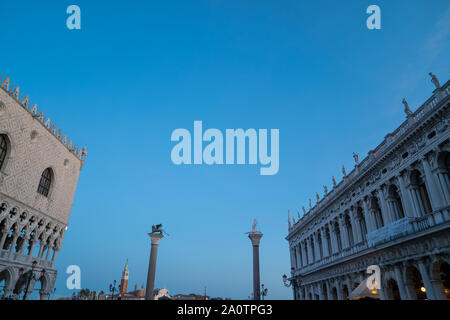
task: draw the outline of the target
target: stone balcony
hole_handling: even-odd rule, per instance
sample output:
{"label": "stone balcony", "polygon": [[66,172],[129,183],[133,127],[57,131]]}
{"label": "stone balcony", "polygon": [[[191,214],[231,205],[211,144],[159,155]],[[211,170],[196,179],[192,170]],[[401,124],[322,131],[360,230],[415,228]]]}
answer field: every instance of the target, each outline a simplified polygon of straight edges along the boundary
{"label": "stone balcony", "polygon": [[[0,192],[0,226],[4,228],[4,232],[12,233],[12,228],[14,225],[16,229],[21,230],[20,237],[28,241],[22,244],[23,250],[11,251],[11,246],[7,249],[0,248],[0,265],[10,265],[12,264],[20,266],[29,267],[33,261],[37,261],[38,266],[50,270],[54,270],[54,257],[52,258],[50,254],[50,250],[54,249],[53,256],[59,250],[66,224],[48,215],[10,197]],[[29,255],[26,249],[30,247],[30,242],[39,247],[40,256],[36,254],[34,249]],[[40,245],[44,246],[49,252],[44,256],[44,247],[41,251]]]}

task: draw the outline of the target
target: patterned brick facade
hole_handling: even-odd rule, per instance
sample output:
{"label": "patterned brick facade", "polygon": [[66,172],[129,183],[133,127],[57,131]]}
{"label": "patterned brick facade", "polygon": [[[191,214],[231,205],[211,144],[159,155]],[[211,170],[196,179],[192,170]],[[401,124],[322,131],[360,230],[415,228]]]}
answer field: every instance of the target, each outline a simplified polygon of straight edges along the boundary
{"label": "patterned brick facade", "polygon": [[[57,132],[55,124],[41,112],[39,114],[36,104],[31,109],[28,96],[24,98],[20,97],[19,87],[13,88],[8,77],[0,80],[0,137],[6,144],[7,151],[0,164],[0,295],[23,294],[26,299],[34,288],[35,283],[41,282],[40,299],[47,299],[56,281],[56,272],[53,268],[56,254],[61,248],[63,238],[69,219],[79,175],[86,155],[86,149],[79,150],[61,134],[61,129]],[[48,193],[38,192],[38,188],[42,183],[43,173],[47,168],[51,178]]]}

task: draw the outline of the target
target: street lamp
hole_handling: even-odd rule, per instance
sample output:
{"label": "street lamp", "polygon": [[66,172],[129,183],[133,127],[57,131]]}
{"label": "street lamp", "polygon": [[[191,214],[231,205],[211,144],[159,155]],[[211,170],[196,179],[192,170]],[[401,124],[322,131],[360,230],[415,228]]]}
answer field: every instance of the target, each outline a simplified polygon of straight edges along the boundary
{"label": "street lamp", "polygon": [[[283,283],[286,287],[293,287],[294,295],[294,299],[297,290],[296,290],[299,284],[302,280],[301,276],[299,275],[298,277],[294,278],[295,274],[295,268],[292,267],[291,270],[291,277],[292,278],[288,279],[286,274],[285,273],[282,277]],[[289,283],[286,282],[289,280]]]}
{"label": "street lamp", "polygon": [[267,296],[268,292],[268,289],[264,287],[264,284],[262,284],[261,287],[262,287],[261,296],[262,300],[264,300],[264,297]]}
{"label": "street lamp", "polygon": [[110,284],[109,289],[110,292],[112,292],[111,300],[115,299],[114,298],[114,294],[117,289],[116,288],[116,279],[115,281],[114,279],[113,284]]}
{"label": "street lamp", "polygon": [[[35,259],[32,263],[32,269],[28,271],[25,275],[27,282],[27,284],[26,289],[24,293],[23,300],[26,300],[27,294],[29,290],[29,285],[30,287],[31,280],[37,281],[43,278],[45,274],[46,270],[44,269],[43,268],[40,274],[40,277],[36,277],[34,273],[37,263],[37,262]],[[22,267],[19,271],[19,275],[20,277],[23,273],[24,269]]]}

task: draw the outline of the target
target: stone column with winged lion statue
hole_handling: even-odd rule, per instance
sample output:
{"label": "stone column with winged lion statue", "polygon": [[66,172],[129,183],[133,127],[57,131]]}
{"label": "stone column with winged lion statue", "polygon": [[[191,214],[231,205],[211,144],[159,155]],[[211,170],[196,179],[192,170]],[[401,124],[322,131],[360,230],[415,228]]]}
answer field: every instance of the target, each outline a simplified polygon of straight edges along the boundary
{"label": "stone column with winged lion statue", "polygon": [[153,300],[153,295],[155,280],[156,268],[157,256],[158,248],[160,240],[164,237],[163,232],[162,226],[163,225],[160,224],[152,226],[152,231],[149,235],[151,239],[151,248],[149,264],[148,272],[146,289],[145,300]]}

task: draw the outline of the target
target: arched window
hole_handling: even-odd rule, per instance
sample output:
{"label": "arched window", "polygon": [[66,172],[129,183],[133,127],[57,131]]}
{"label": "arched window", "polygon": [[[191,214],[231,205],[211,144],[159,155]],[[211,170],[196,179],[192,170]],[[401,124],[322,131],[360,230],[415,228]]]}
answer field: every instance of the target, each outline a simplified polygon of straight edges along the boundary
{"label": "arched window", "polygon": [[392,212],[393,216],[393,221],[395,221],[405,217],[405,216],[401,199],[399,194],[398,189],[395,185],[390,185],[388,191],[389,194],[388,199],[388,203]]}
{"label": "arched window", "polygon": [[8,150],[8,148],[7,139],[5,135],[0,135],[0,169],[2,169],[4,164],[5,163]]}
{"label": "arched window", "polygon": [[358,207],[357,210],[357,216],[360,224],[361,232],[363,238],[364,240],[367,233],[367,227],[366,225],[364,213],[362,208],[360,207]]}
{"label": "arched window", "polygon": [[334,230],[336,235],[337,242],[337,246],[338,252],[342,251],[342,244],[341,235],[340,233],[339,224],[336,222],[334,226]]}
{"label": "arched window", "polygon": [[371,200],[371,210],[373,211],[373,215],[375,219],[376,227],[376,229],[378,229],[384,226],[384,222],[380,206],[378,200],[378,198],[374,196]]}
{"label": "arched window", "polygon": [[327,244],[328,250],[330,257],[333,253],[332,252],[332,246],[330,233],[328,227],[326,229],[326,234],[325,232]]}
{"label": "arched window", "polygon": [[52,182],[53,174],[51,169],[50,168],[46,168],[48,169],[45,169],[41,176],[37,192],[41,194],[46,197],[48,197],[50,190],[50,189]]}
{"label": "arched window", "polygon": [[[419,206],[423,207],[418,209],[421,211],[424,211],[424,213],[428,213],[432,212],[432,209],[430,200],[428,195],[428,191],[426,187],[425,182],[421,175],[421,173],[417,170],[415,170],[411,172],[411,183],[413,195],[413,197],[416,197],[419,202]],[[420,214],[423,214],[423,212],[420,212]]]}
{"label": "arched window", "polygon": [[323,247],[321,235],[320,230],[318,233],[318,238],[319,254],[320,254],[319,258],[322,259],[323,257]]}
{"label": "arched window", "polygon": [[345,223],[348,241],[349,241],[349,245],[350,247],[354,245],[353,231],[352,226],[350,219],[350,218],[347,213],[345,216]]}
{"label": "arched window", "polygon": [[315,249],[315,245],[314,240],[312,235],[310,238],[310,242],[312,254],[312,262],[313,264],[316,260]]}

